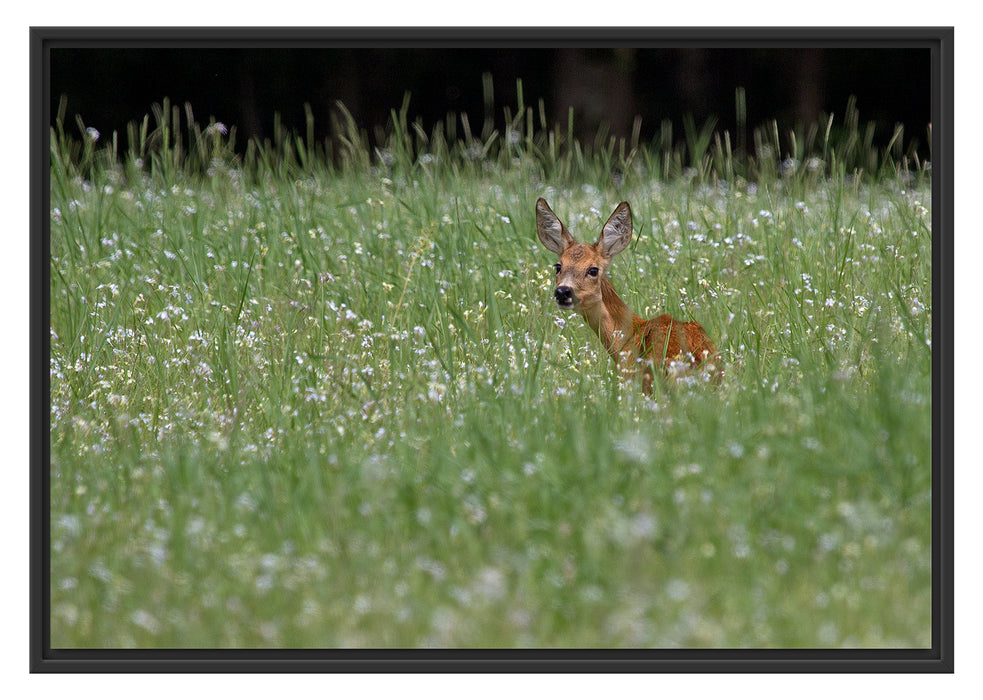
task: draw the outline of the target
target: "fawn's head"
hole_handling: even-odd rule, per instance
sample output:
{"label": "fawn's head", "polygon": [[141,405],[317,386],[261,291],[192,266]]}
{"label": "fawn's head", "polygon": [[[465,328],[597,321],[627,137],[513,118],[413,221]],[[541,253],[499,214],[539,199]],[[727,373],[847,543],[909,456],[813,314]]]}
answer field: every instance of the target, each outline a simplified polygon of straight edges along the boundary
{"label": "fawn's head", "polygon": [[620,203],[606,222],[595,244],[577,243],[544,199],[539,198],[536,205],[537,234],[544,247],[560,256],[556,266],[556,285],[554,294],[559,307],[565,309],[583,310],[602,303],[601,284],[612,258],[627,247],[633,235],[631,211],[627,202]]}

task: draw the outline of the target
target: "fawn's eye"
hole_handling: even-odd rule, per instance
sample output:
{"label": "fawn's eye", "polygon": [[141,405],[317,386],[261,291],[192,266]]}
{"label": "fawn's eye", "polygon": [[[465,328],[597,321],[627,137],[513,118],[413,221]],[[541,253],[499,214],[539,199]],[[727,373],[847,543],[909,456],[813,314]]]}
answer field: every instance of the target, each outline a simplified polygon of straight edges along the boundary
{"label": "fawn's eye", "polygon": [[559,274],[562,268],[562,266],[560,263],[556,263],[554,267],[556,273]]}
{"label": "fawn's eye", "polygon": [[599,273],[599,269],[596,267],[590,267],[587,271],[587,275],[591,277],[597,277]]}

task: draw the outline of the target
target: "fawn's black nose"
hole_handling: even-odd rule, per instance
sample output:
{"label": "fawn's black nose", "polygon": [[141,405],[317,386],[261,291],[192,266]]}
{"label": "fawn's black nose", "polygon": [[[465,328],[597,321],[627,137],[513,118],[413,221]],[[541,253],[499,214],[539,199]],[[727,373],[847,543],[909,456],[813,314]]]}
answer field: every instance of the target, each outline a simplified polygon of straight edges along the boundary
{"label": "fawn's black nose", "polygon": [[571,307],[573,304],[573,289],[568,286],[560,286],[555,289],[555,296],[557,304],[562,307]]}

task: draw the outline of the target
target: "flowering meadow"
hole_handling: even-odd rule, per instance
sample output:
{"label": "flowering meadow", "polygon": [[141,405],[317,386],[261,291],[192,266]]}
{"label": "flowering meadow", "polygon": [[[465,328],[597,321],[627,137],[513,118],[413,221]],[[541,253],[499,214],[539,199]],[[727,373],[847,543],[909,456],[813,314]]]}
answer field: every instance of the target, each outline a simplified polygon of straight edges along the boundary
{"label": "flowering meadow", "polygon": [[[344,119],[329,144],[282,131],[274,141],[235,150],[234,130],[214,122],[198,128],[191,113],[166,106],[132,130],[128,148],[93,129],[53,129],[50,180],[50,623],[53,648],[242,648],[929,647],[931,643],[931,165],[821,129],[811,142],[764,130],[750,153],[737,157],[722,138],[577,144],[521,106],[503,133],[442,125],[428,133],[397,110],[382,146]],[[618,201],[631,202],[636,238],[610,269],[613,285],[637,315],[699,320],[721,350],[727,371],[720,387],[689,377],[659,385],[651,398],[621,378],[581,317],[557,309],[552,295],[554,258],[536,239],[534,205],[543,195],[579,240],[593,240]]]}

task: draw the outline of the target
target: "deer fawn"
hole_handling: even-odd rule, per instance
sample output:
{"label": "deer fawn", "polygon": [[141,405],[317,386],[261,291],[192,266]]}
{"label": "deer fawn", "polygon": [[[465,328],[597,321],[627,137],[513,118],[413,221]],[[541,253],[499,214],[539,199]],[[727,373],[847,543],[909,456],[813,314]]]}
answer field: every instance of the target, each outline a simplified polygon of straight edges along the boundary
{"label": "deer fawn", "polygon": [[635,315],[618,296],[607,276],[607,270],[613,257],[625,249],[631,241],[633,229],[630,207],[627,202],[621,202],[611,214],[595,244],[577,243],[544,199],[539,198],[536,205],[537,234],[543,246],[557,254],[555,299],[560,308],[578,311],[598,336],[624,376],[628,377],[641,367],[643,392],[651,394],[654,375],[653,365],[663,366],[666,375],[681,366],[687,369],[708,371],[719,379],[722,366],[713,343],[699,323],[678,321],[667,313],[646,321]]}

